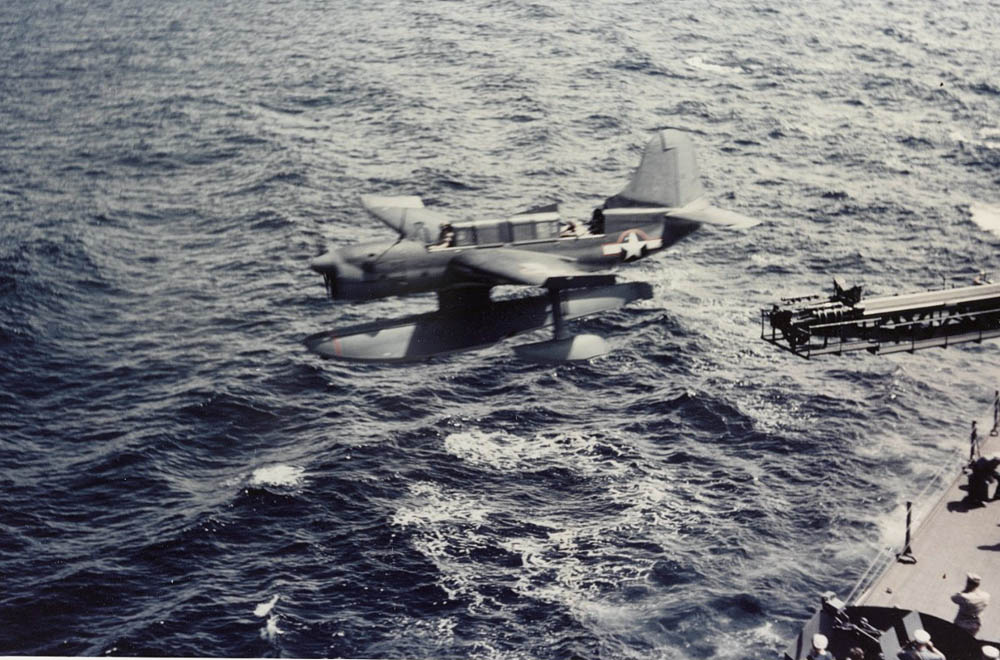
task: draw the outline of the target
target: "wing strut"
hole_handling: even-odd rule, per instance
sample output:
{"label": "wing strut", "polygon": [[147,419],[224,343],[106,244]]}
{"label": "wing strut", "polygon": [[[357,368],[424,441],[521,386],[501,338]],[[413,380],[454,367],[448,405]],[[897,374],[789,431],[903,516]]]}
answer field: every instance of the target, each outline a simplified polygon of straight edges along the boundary
{"label": "wing strut", "polygon": [[563,303],[561,293],[559,289],[554,288],[549,291],[550,304],[552,305],[553,325],[554,340],[562,340],[567,337],[563,309]]}
{"label": "wing strut", "polygon": [[571,335],[566,328],[564,304],[567,290],[562,287],[554,286],[549,288],[548,296],[553,320],[553,339],[514,347],[515,352],[520,359],[536,362],[558,362],[587,360],[610,352],[610,347],[606,340],[597,335],[589,334]]}

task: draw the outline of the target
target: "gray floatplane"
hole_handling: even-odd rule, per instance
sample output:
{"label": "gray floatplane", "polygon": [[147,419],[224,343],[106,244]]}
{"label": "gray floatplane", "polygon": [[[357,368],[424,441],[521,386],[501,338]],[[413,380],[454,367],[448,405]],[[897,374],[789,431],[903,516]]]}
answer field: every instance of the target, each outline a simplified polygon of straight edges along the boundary
{"label": "gray floatplane", "polygon": [[[745,229],[758,223],[748,217],[710,205],[704,196],[691,139],[680,130],[661,130],[647,145],[639,166],[623,191],[607,199],[586,223],[563,220],[556,205],[533,209],[507,218],[459,222],[424,206],[419,197],[362,196],[363,207],[398,232],[396,241],[359,244],[327,252],[311,261],[311,268],[322,275],[331,299],[363,300],[436,291],[439,302],[438,311],[394,320],[385,320],[313,334],[304,340],[310,350],[324,357],[347,360],[378,361],[408,361],[487,346],[519,333],[554,326],[554,336],[551,340],[514,347],[520,358],[551,361],[588,359],[609,351],[605,339],[591,334],[570,335],[565,321],[618,308],[632,301],[652,297],[652,287],[646,282],[616,283],[615,275],[607,271],[620,263],[638,260],[676,243],[704,223]],[[541,295],[493,301],[489,293],[496,285],[524,285],[548,290]]]}

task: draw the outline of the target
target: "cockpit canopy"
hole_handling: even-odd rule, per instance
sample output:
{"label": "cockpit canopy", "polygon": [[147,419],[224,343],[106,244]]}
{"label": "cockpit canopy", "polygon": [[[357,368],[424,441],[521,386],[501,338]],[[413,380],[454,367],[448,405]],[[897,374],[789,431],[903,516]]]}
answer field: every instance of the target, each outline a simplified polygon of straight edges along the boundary
{"label": "cockpit canopy", "polygon": [[485,246],[559,239],[561,228],[560,216],[556,204],[551,206],[503,219],[499,219],[451,223],[446,230],[454,233],[449,238],[448,247]]}
{"label": "cockpit canopy", "polygon": [[557,213],[552,219],[521,219],[497,220],[457,223],[453,225],[455,233],[453,245],[457,247],[466,246],[476,246],[527,242],[539,240],[550,240],[558,238],[560,234],[560,226]]}

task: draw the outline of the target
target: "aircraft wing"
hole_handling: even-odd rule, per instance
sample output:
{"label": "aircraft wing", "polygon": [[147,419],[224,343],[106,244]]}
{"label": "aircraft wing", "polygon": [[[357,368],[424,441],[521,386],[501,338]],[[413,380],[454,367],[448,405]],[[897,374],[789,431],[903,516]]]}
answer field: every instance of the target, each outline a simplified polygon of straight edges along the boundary
{"label": "aircraft wing", "polygon": [[418,196],[388,196],[362,195],[361,201],[364,208],[377,218],[394,229],[404,238],[430,243],[438,239],[441,225],[450,222],[450,218],[440,213],[426,208]]}
{"label": "aircraft wing", "polygon": [[608,285],[615,281],[615,276],[610,274],[593,274],[582,270],[572,261],[547,253],[509,248],[494,248],[464,251],[453,258],[449,266],[453,271],[472,281],[493,285],[512,284],[543,286],[550,288],[578,288]]}
{"label": "aircraft wing", "polygon": [[670,210],[666,215],[705,224],[741,229],[749,228],[758,225],[760,221],[738,213],[710,205],[705,198],[700,198],[685,206]]}

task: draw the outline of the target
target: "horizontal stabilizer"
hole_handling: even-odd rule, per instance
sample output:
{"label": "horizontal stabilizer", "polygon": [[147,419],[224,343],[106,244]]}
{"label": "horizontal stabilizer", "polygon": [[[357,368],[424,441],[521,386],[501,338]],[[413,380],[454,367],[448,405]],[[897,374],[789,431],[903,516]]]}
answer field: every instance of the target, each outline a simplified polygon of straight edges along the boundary
{"label": "horizontal stabilizer", "polygon": [[[439,311],[400,319],[370,323],[311,335],[303,341],[312,352],[327,358],[358,361],[412,361],[425,359],[437,355],[467,350],[490,345],[517,334],[550,326],[554,323],[550,294],[501,301],[464,313]],[[630,282],[603,287],[566,290],[561,295],[564,320],[568,320],[615,309],[635,300],[652,298],[652,286],[645,282]]]}
{"label": "horizontal stabilizer", "polygon": [[738,213],[710,205],[705,200],[701,199],[687,206],[669,211],[666,215],[669,217],[682,219],[705,224],[740,229],[746,229],[757,225],[761,221]]}
{"label": "horizontal stabilizer", "polygon": [[387,196],[365,195],[361,197],[363,207],[380,220],[397,231],[404,238],[430,243],[438,239],[441,225],[451,221],[445,214],[425,208],[419,196]]}

